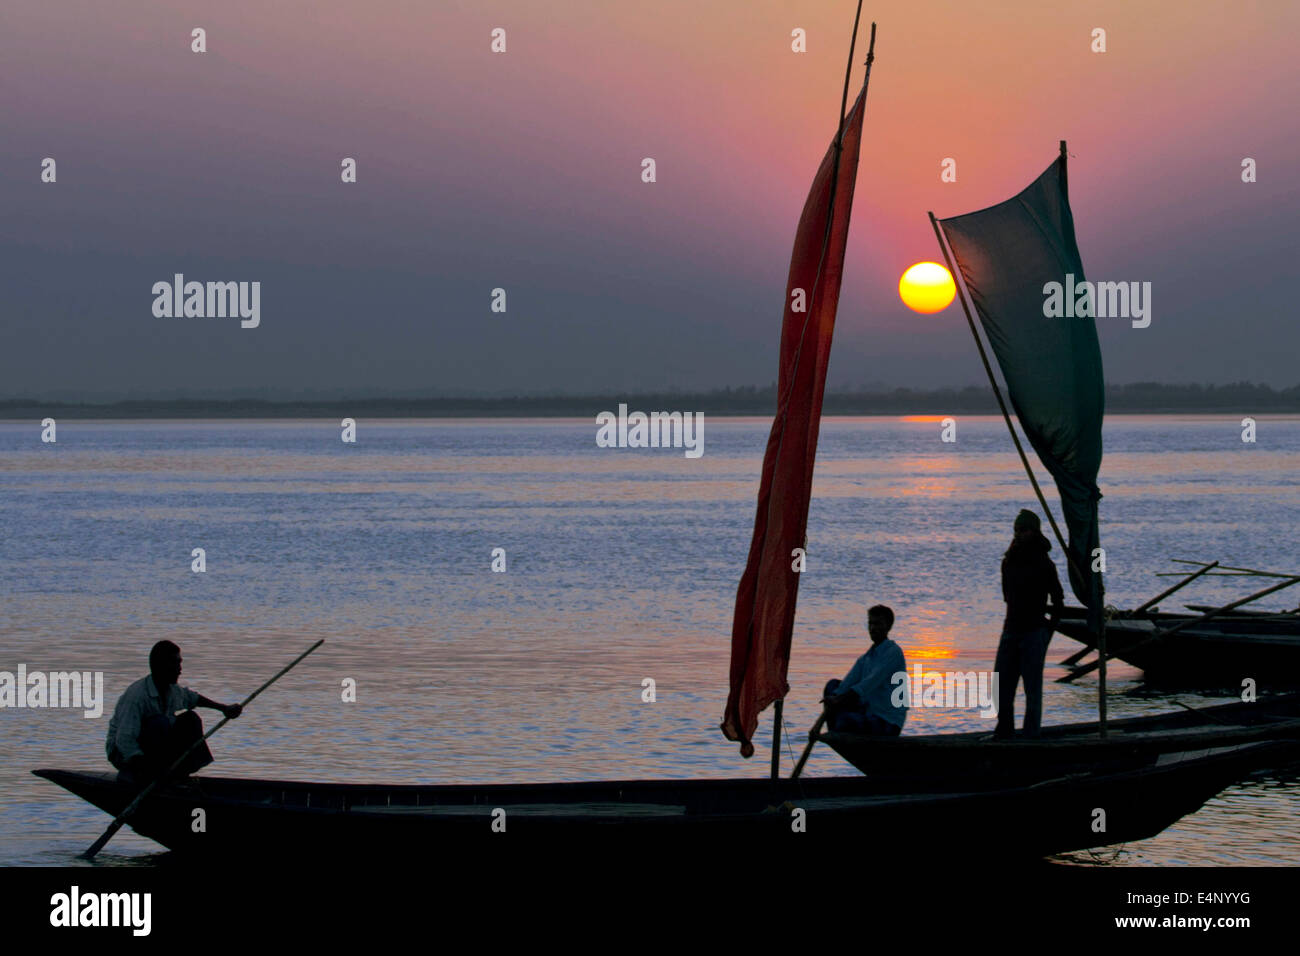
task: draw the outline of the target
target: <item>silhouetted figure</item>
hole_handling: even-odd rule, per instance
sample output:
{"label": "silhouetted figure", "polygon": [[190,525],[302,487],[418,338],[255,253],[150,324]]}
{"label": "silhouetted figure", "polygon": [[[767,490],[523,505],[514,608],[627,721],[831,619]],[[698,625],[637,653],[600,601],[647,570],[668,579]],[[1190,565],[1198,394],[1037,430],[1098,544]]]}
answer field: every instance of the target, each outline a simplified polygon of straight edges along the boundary
{"label": "silhouetted figure", "polygon": [[[1056,568],[1050,556],[1051,544],[1041,533],[1040,518],[1031,511],[1021,510],[1015,519],[1013,540],[1002,561],[1002,588],[1007,610],[995,663],[999,686],[999,705],[996,738],[1014,737],[1014,702],[1018,682],[1023,680],[1026,700],[1023,730],[1026,737],[1038,737],[1041,721],[1043,668],[1049,642],[1063,606],[1063,592]],[[1051,602],[1050,620],[1045,620],[1049,598]]]}
{"label": "silhouetted figure", "polygon": [[894,613],[888,606],[876,605],[868,610],[868,631],[873,646],[858,659],[844,680],[832,679],[826,683],[823,699],[827,715],[827,725],[832,731],[880,736],[897,736],[901,731],[907,712],[906,706],[895,705],[892,699],[896,684],[894,674],[906,674],[905,658],[899,645],[887,636],[894,622]]}
{"label": "silhouetted figure", "polygon": [[[172,641],[162,640],[154,645],[149,655],[150,675],[129,685],[117,702],[108,729],[106,750],[109,762],[128,777],[151,780],[167,769],[190,745],[203,737],[202,721],[192,708],[203,707],[217,710],[230,719],[238,717],[242,710],[240,704],[222,705],[177,684],[182,668],[181,649]],[[202,741],[189,755],[175,773],[179,776],[187,775],[212,762],[213,757],[206,743]]]}

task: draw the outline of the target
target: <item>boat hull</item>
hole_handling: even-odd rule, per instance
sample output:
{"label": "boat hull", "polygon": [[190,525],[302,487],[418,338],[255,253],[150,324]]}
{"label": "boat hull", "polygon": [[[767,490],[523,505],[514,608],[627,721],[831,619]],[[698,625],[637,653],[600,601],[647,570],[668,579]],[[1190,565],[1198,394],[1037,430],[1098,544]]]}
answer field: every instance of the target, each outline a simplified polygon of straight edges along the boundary
{"label": "boat hull", "polygon": [[990,740],[990,730],[969,733],[880,737],[828,732],[819,738],[864,773],[919,776],[958,774],[968,777],[996,777],[1008,782],[1028,783],[1055,775],[1085,772],[1122,772],[1154,766],[1165,757],[1266,740],[1276,741],[1279,749],[1293,748],[1300,758],[1300,693],[1261,698],[1256,702],[1227,704],[1150,716],[1109,721],[1107,738],[1100,737],[1097,722],[1044,727],[1038,739]]}
{"label": "boat hull", "polygon": [[[803,839],[873,846],[873,853],[908,854],[942,853],[957,832],[979,841],[982,857],[1027,858],[1148,838],[1199,807],[1210,797],[1270,759],[1277,744],[1266,741],[1227,747],[1133,772],[1070,775],[1020,786],[989,778],[979,787],[953,777],[919,782],[905,778],[843,778],[650,781],[478,786],[364,786],[195,777],[192,785],[162,789],[143,803],[129,825],[139,833],[185,855],[231,858],[401,856],[458,849],[477,853],[503,846],[500,840],[555,841],[572,849],[576,837],[610,847],[629,840],[641,848],[699,850],[701,842]],[[36,772],[114,816],[135,794],[113,775],[41,769]],[[1097,830],[1097,808],[1106,810],[1105,831]],[[203,810],[204,832],[193,832],[198,809]]]}
{"label": "boat hull", "polygon": [[[1169,686],[1239,688],[1247,678],[1259,689],[1278,689],[1300,687],[1300,621],[1256,620],[1249,617],[1218,619],[1188,627],[1161,640],[1148,640],[1157,632],[1188,620],[1193,616],[1162,613],[1137,617],[1112,617],[1106,628],[1107,652],[1141,670],[1147,683]],[[1082,609],[1067,608],[1055,630],[1093,649],[1096,645],[1095,635],[1089,630]]]}

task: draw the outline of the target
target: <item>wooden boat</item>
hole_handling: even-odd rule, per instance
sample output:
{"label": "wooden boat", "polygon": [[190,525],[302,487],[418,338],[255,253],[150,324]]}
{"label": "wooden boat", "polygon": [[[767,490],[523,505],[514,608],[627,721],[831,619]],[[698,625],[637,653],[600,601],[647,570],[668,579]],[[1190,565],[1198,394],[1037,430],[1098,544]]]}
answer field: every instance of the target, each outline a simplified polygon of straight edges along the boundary
{"label": "wooden boat", "polygon": [[[1058,680],[1069,681],[1088,672],[1098,664],[1074,666],[1089,650],[1100,650],[1099,641],[1104,641],[1105,656],[1119,658],[1142,670],[1147,683],[1169,686],[1191,686],[1239,689],[1249,679],[1257,689],[1278,689],[1300,685],[1300,610],[1272,612],[1246,607],[1257,600],[1300,583],[1300,576],[1173,558],[1175,564],[1197,566],[1197,570],[1133,610],[1108,609],[1100,632],[1090,628],[1086,609],[1067,606],[1055,630],[1083,644],[1084,649],[1061,663],[1074,669]],[[1204,575],[1262,578],[1275,579],[1268,587],[1219,607],[1196,604],[1187,605],[1192,614],[1160,612],[1156,604]]]}
{"label": "wooden boat", "polygon": [[1005,781],[1031,782],[1046,776],[1084,772],[1118,772],[1157,766],[1174,756],[1265,740],[1291,740],[1300,745],[1300,692],[1274,697],[1108,722],[1106,738],[1099,737],[1097,722],[1043,727],[1039,739],[988,740],[989,732],[885,737],[828,732],[818,738],[865,774],[905,774],[920,778],[937,774],[997,776]]}
{"label": "wooden boat", "polygon": [[[1178,634],[1187,632],[1211,635],[1218,634],[1228,635],[1273,636],[1300,638],[1300,618],[1292,614],[1240,610],[1208,620],[1204,620],[1204,612],[1215,610],[1202,605],[1190,605],[1189,609],[1199,612],[1193,614],[1152,610],[1140,612],[1118,611],[1110,618],[1111,622],[1145,622],[1161,629],[1187,624]],[[1063,609],[1061,621],[1068,624],[1085,624],[1087,612],[1084,608],[1068,606]]]}
{"label": "wooden boat", "polygon": [[[1201,622],[1199,616],[1146,611],[1132,617],[1122,612],[1107,621],[1105,633],[1107,653],[1142,670],[1146,682],[1167,686],[1241,688],[1243,679],[1253,679],[1257,688],[1282,688],[1300,685],[1300,621],[1268,615],[1223,617]],[[1088,627],[1084,608],[1066,608],[1056,630],[1091,649],[1096,649],[1096,635]],[[1176,627],[1181,629],[1165,638],[1154,639],[1158,633]]]}
{"label": "wooden boat", "polygon": [[[931,777],[925,787],[905,777],[643,781],[472,786],[380,786],[196,777],[188,785],[163,788],[143,804],[129,824],[136,832],[187,855],[266,860],[312,857],[407,857],[420,853],[494,849],[510,838],[493,831],[493,819],[504,819],[507,833],[533,842],[596,836],[603,846],[626,839],[643,848],[676,845],[698,852],[702,842],[740,840],[752,847],[755,835],[781,840],[812,838],[846,846],[872,846],[872,851],[914,855],[950,851],[954,833],[979,838],[981,858],[1028,858],[1149,838],[1201,806],[1215,793],[1258,768],[1297,755],[1292,742],[1259,741],[1220,747],[1199,755],[1181,754],[1139,771],[1066,775],[1026,785],[1010,785],[990,777],[979,787],[957,776]],[[115,816],[135,796],[136,788],[117,783],[116,775],[41,769],[34,772]],[[206,811],[206,833],[192,832],[195,809]],[[805,832],[797,834],[792,824],[795,808],[804,811]],[[1095,809],[1107,811],[1105,832],[1094,831]]]}

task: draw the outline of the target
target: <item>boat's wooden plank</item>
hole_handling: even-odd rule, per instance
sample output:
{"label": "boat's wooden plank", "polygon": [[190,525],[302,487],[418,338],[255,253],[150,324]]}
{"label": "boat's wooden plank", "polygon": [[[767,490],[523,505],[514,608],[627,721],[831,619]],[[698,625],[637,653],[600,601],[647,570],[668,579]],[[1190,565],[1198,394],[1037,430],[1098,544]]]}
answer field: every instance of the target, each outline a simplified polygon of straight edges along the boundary
{"label": "boat's wooden plank", "polygon": [[[541,816],[652,817],[685,815],[686,807],[677,805],[621,803],[533,803],[529,804],[506,804],[501,808],[506,810],[507,816]],[[364,815],[405,817],[410,816],[480,816],[490,819],[496,807],[486,804],[469,805],[428,804],[420,806],[411,805],[393,806],[375,805],[353,807],[347,812]]]}
{"label": "boat's wooden plank", "polygon": [[1190,745],[1202,742],[1210,744],[1230,740],[1243,740],[1261,737],[1300,735],[1300,720],[1261,714],[1254,720],[1237,724],[1198,723],[1183,727],[1155,727],[1133,726],[1112,728],[1110,738],[1085,735],[1058,736],[1051,738],[971,741],[966,735],[939,735],[911,738],[881,738],[837,733],[823,734],[820,739],[833,747],[841,745],[863,751],[873,751],[883,755],[891,753],[930,751],[937,752],[980,749],[991,754],[1050,752],[1069,749],[1105,751],[1146,741],[1155,744],[1177,741]]}
{"label": "boat's wooden plank", "polygon": [[1197,750],[1182,750],[1161,754],[1155,762],[1155,766],[1164,766],[1215,755],[1229,753],[1253,747],[1255,743],[1242,743],[1229,746],[1208,748]]}
{"label": "boat's wooden plank", "polygon": [[894,805],[900,800],[935,802],[953,801],[958,802],[975,798],[995,791],[956,790],[948,792],[923,792],[914,794],[887,793],[862,795],[815,797],[803,796],[789,800],[791,808],[797,807],[808,810],[823,810],[834,809],[838,810],[868,808],[874,805]]}

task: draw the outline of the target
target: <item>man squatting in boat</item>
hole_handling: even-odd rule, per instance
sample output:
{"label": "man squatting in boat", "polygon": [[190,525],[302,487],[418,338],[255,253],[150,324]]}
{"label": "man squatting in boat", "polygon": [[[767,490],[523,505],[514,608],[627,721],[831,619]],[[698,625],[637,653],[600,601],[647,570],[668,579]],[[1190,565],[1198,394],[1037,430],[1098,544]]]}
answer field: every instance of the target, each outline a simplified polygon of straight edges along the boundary
{"label": "man squatting in boat", "polygon": [[[994,736],[1001,739],[1014,737],[1014,706],[1017,683],[1023,679],[1026,699],[1023,732],[1026,737],[1038,738],[1041,722],[1043,669],[1048,645],[1063,608],[1063,590],[1054,563],[1049,554],[1052,545],[1042,533],[1039,517],[1031,511],[1021,510],[1015,519],[1013,540],[1005,554],[1001,566],[1003,594],[1007,609],[994,667],[998,677],[999,696],[998,719]],[[1043,620],[1051,598],[1050,619]]]}
{"label": "man squatting in boat", "polygon": [[222,705],[176,683],[182,671],[182,658],[179,646],[166,639],[154,644],[149,656],[150,674],[130,684],[117,702],[108,728],[106,750],[109,762],[122,773],[136,778],[151,778],[163,772],[196,741],[200,742],[176,771],[177,776],[187,775],[212,762],[213,757],[203,737],[202,721],[192,708],[203,707],[220,711],[227,718],[236,719],[242,711],[240,704]]}
{"label": "man squatting in boat", "polygon": [[905,656],[898,644],[887,636],[894,622],[894,612],[888,606],[876,605],[868,610],[868,632],[873,645],[856,661],[844,680],[832,679],[826,683],[823,698],[828,726],[832,731],[880,736],[898,736],[908,713],[906,706],[894,703],[895,674],[906,674]]}

